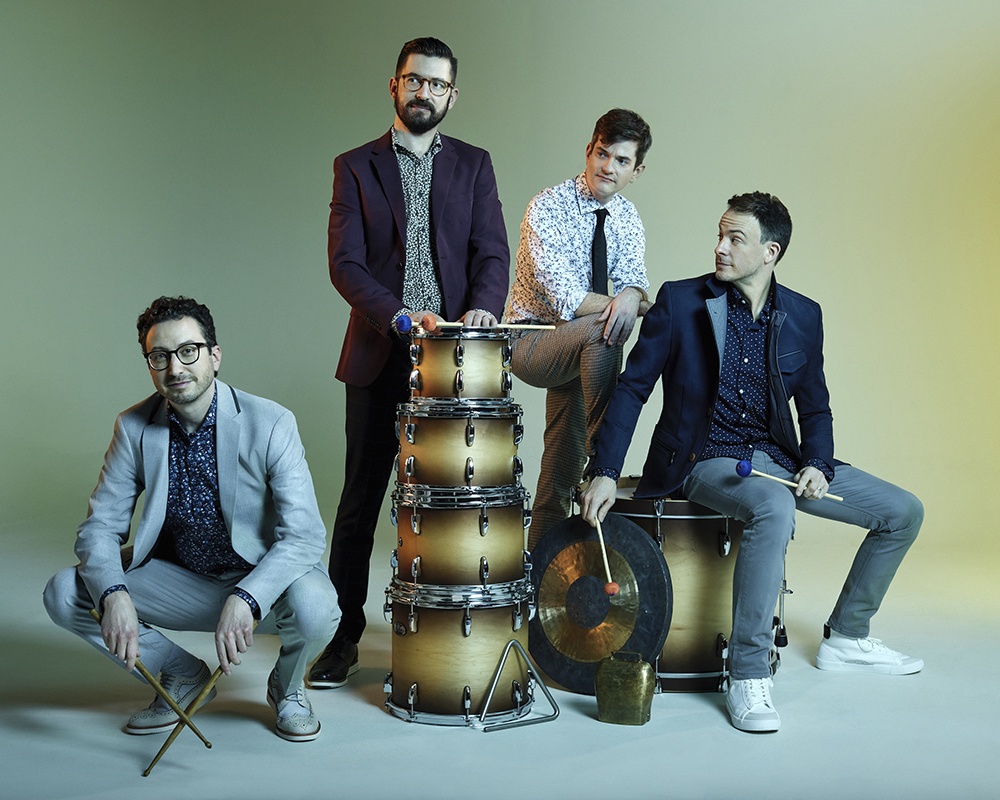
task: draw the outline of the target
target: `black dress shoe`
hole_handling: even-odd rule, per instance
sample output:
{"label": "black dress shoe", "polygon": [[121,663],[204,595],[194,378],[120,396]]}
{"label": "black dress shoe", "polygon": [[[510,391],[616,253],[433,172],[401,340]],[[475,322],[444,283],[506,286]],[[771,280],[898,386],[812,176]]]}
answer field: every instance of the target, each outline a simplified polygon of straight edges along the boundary
{"label": "black dress shoe", "polygon": [[349,675],[356,673],[359,669],[358,645],[347,639],[334,639],[324,650],[311,669],[305,682],[310,688],[317,689],[337,688],[346,684]]}

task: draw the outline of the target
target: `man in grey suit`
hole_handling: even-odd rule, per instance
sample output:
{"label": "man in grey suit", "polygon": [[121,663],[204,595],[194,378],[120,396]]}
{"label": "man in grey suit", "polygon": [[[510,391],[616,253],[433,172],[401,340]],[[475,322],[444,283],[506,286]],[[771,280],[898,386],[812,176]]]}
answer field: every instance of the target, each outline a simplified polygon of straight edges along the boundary
{"label": "man in grey suit", "polygon": [[[255,621],[262,621],[256,632],[277,632],[283,644],[268,681],[267,700],[276,710],[276,734],[289,741],[308,741],[317,738],[321,728],[304,691],[305,669],[335,633],[340,617],[336,593],[321,562],[325,546],[325,531],[293,414],[278,404],[237,390],[216,379],[222,356],[209,309],[191,299],[160,297],[137,320],[139,339],[156,393],[119,415],[87,517],[77,532],[76,553],[81,563],[54,576],[43,591],[46,608],[54,622],[77,634],[132,671],[138,657],[182,708],[187,706],[209,682],[209,665],[170,641],[156,628],[214,631],[220,667],[227,676],[252,645]],[[129,717],[125,730],[133,735],[167,732],[178,718],[159,695],[148,707]],[[124,549],[138,498],[145,491],[145,501],[132,547]],[[100,627],[91,619],[92,608],[102,614]]]}

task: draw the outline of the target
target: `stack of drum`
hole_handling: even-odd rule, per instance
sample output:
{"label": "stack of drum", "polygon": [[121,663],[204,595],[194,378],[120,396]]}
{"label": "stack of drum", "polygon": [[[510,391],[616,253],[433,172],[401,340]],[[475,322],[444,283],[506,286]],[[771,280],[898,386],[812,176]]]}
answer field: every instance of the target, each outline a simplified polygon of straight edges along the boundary
{"label": "stack of drum", "polygon": [[527,646],[528,619],[533,610],[530,562],[524,544],[530,520],[528,494],[521,485],[521,462],[516,452],[523,433],[520,407],[511,402],[510,334],[493,329],[450,328],[433,332],[413,328],[411,348],[410,402],[398,405],[397,432],[399,443],[392,514],[398,541],[392,557],[393,577],[386,591],[385,616],[392,625],[392,669],[385,680],[386,706],[394,715],[408,721],[442,725],[508,724],[529,713],[534,693],[528,664],[509,650],[508,642],[519,641],[522,652]]}

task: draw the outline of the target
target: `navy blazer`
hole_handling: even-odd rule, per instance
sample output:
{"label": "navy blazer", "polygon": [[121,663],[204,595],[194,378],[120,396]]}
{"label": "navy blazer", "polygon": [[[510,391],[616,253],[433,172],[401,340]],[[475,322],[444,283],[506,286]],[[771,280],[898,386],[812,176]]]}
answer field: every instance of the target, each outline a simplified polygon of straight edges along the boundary
{"label": "navy blazer", "polygon": [[[654,430],[636,497],[675,497],[706,445],[718,394],[727,318],[726,297],[727,285],[709,275],[663,284],[651,309],[644,317],[637,342],[629,357],[600,429],[592,468],[611,468],[620,472],[640,413],[658,379],[662,385],[663,407]],[[834,466],[832,420],[823,368],[823,337],[821,309],[817,302],[775,283],[775,298],[768,336],[767,357],[770,388],[769,428],[772,439],[790,452],[801,464],[814,457]],[[789,404],[794,398],[799,428],[798,435]]]}
{"label": "navy blazer", "polygon": [[[402,308],[403,272],[405,267],[406,211],[398,162],[388,131],[383,137],[336,157],[328,237],[328,250],[331,280],[352,309],[336,375],[337,379],[356,386],[369,386],[385,365],[397,336],[389,327],[393,316]],[[494,172],[488,152],[452,138],[441,136],[442,149],[434,158],[430,205],[434,247],[438,263],[443,303],[442,316],[453,321],[470,309],[484,309],[500,319],[508,290],[510,254]]]}

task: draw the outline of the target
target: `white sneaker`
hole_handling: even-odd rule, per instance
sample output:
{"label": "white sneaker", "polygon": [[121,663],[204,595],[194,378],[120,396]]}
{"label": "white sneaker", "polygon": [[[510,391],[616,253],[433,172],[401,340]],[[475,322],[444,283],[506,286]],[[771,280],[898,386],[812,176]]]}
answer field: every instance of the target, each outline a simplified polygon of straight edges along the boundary
{"label": "white sneaker", "polygon": [[924,666],[923,660],[905,655],[884,645],[881,640],[868,637],[858,639],[846,636],[827,629],[819,646],[815,663],[820,670],[862,672],[892,675],[903,675],[919,672]]}
{"label": "white sneaker", "polygon": [[732,723],[737,729],[748,732],[776,732],[780,726],[780,718],[771,700],[770,688],[773,684],[769,677],[743,680],[731,680],[727,695],[727,707]]}

